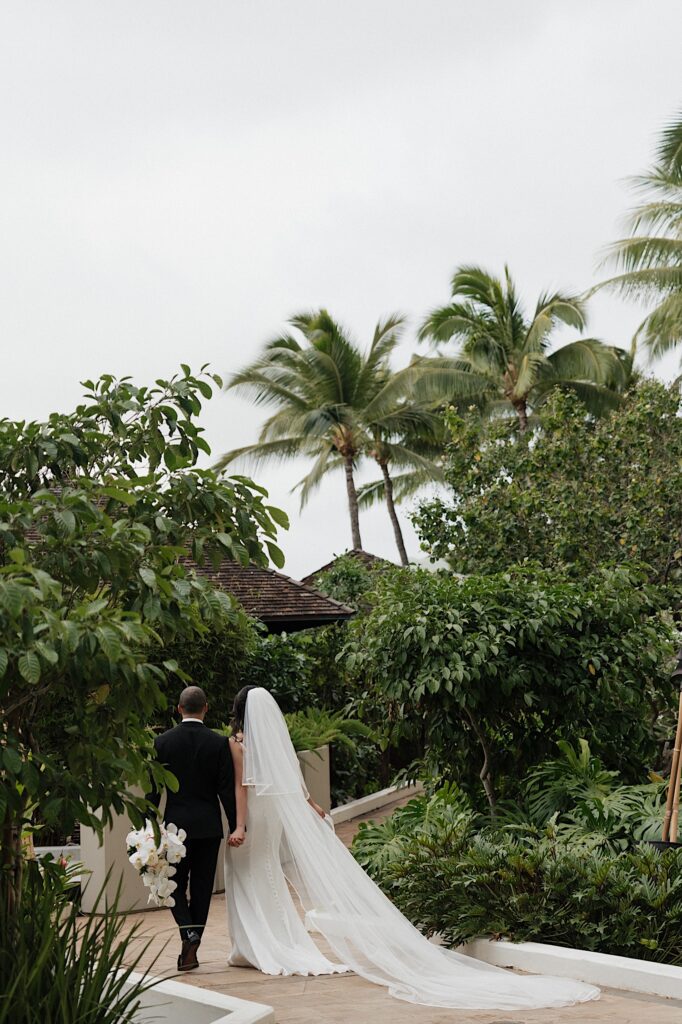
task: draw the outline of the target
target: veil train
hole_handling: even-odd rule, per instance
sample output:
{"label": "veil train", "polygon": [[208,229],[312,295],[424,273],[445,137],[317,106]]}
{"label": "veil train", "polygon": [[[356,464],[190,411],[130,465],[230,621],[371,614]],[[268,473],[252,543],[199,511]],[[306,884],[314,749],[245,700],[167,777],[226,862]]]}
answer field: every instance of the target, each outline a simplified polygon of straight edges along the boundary
{"label": "veil train", "polygon": [[[541,976],[520,976],[436,945],[424,937],[382,893],[324,821],[308,805],[299,763],[288,733],[285,720],[273,696],[262,687],[248,693],[244,730],[244,784],[251,786],[249,805],[256,800],[265,813],[278,819],[286,852],[284,871],[305,909],[307,925],[322,934],[340,961],[368,981],[385,986],[393,996],[416,1004],[469,1010],[555,1008],[595,999],[600,995],[597,988],[574,980]],[[246,840],[257,842],[256,834]]]}

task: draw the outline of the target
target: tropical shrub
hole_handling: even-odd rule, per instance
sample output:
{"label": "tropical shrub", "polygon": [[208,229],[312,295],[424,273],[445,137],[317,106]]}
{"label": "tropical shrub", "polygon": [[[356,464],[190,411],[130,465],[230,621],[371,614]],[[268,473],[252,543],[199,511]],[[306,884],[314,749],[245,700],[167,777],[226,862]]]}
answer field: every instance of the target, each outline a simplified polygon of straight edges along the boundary
{"label": "tropical shrub", "polygon": [[401,910],[427,934],[439,933],[447,945],[455,946],[481,936],[522,941],[537,941],[682,965],[682,947],[678,939],[682,922],[682,856],[673,851],[662,854],[645,844],[619,854],[572,845],[551,834],[530,838],[501,833],[474,834],[468,829],[453,829],[437,838],[416,838],[405,855],[389,867],[381,881]]}
{"label": "tropical shrub", "polygon": [[[522,818],[538,827],[554,826],[559,837],[574,844],[582,844],[597,847],[601,846],[616,850],[629,848],[635,840],[660,840],[667,784],[662,777],[652,774],[649,783],[634,785],[621,785],[617,772],[606,771],[598,757],[592,755],[587,740],[581,739],[576,750],[569,742],[559,741],[558,746],[562,756],[539,765],[530,772],[522,787],[523,801]],[[511,820],[519,820],[519,813],[511,813]]]}
{"label": "tropical shrub", "polygon": [[131,954],[131,943],[140,943],[139,926],[128,929],[125,917],[116,913],[115,906],[85,918],[80,916],[77,901],[73,901],[70,875],[51,862],[28,861],[22,879],[22,910],[20,914],[11,914],[6,901],[0,901],[0,1024],[33,1024],[37,1020],[62,1024],[83,1024],[86,1020],[102,1024],[125,1024],[132,1021],[142,995],[154,983],[147,980],[132,982],[130,977],[149,945],[143,942]]}
{"label": "tropical shrub", "polygon": [[520,437],[509,423],[498,419],[484,425],[478,416],[450,416],[451,442],[445,471],[451,495],[421,504],[414,521],[423,545],[434,558],[446,558],[456,572],[469,573],[495,573],[529,560],[563,573],[568,568],[577,574],[592,573],[597,564],[646,563],[649,579],[672,582],[682,575],[682,538],[679,511],[682,501],[682,424],[679,387],[647,380],[628,393],[620,406],[599,420],[587,420],[584,407],[575,395],[556,392],[540,412],[540,430]]}
{"label": "tropical shrub", "polygon": [[[627,820],[616,823],[612,841],[597,845],[588,831],[563,831],[555,816],[540,829],[525,821],[519,809],[519,824],[491,823],[473,814],[461,791],[446,789],[411,801],[382,824],[362,823],[352,848],[356,858],[414,924],[429,935],[437,933],[452,947],[479,937],[506,938],[516,941],[536,941],[682,964],[679,930],[682,923],[682,851],[661,853],[649,846],[635,843],[632,829],[628,849],[620,848],[619,834],[631,825]],[[621,787],[621,798],[637,787]]]}
{"label": "tropical shrub", "polygon": [[662,708],[673,707],[676,692],[669,675],[677,636],[665,611],[666,596],[630,567],[599,570],[580,580],[565,578],[555,571],[515,569],[500,574],[459,579],[448,574],[413,570],[380,579],[374,607],[367,616],[351,624],[343,663],[358,688],[361,719],[415,736],[440,769],[478,799],[481,782],[490,806],[500,798],[517,798],[519,782],[531,767],[553,754],[557,739],[586,734],[607,769],[620,771],[627,782],[637,781],[660,760],[662,737],[658,734]]}

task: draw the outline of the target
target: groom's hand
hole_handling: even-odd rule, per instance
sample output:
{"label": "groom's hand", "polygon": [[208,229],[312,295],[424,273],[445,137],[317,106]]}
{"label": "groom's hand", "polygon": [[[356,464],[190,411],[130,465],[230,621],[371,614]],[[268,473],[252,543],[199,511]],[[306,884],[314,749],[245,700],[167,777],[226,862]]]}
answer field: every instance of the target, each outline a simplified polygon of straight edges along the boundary
{"label": "groom's hand", "polygon": [[241,846],[245,840],[245,830],[244,826],[238,826],[234,831],[230,833],[228,840],[228,845],[235,847]]}

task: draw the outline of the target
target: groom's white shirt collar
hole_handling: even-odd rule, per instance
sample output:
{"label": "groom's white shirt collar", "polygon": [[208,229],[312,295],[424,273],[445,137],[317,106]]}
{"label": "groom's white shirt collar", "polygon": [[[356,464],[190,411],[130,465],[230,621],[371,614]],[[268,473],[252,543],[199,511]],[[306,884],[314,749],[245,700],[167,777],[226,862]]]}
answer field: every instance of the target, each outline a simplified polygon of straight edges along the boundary
{"label": "groom's white shirt collar", "polygon": [[202,719],[187,716],[183,718],[181,724],[183,724],[189,722],[197,722],[201,724],[204,724]]}

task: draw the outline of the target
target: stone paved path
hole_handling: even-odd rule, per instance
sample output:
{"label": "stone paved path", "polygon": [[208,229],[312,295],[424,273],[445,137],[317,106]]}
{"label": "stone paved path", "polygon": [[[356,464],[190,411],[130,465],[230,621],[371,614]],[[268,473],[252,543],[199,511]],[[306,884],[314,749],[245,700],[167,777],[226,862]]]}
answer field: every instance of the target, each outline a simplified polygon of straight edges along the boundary
{"label": "stone paved path", "polygon": [[[251,969],[227,967],[226,962],[230,946],[223,897],[217,894],[213,899],[207,928],[200,952],[201,967],[188,975],[178,975],[175,969],[178,941],[170,910],[158,910],[128,916],[129,927],[138,922],[145,935],[130,942],[131,953],[148,944],[141,966],[152,967],[154,974],[274,1006],[277,1024],[682,1024],[682,1003],[606,990],[598,1002],[558,1010],[470,1012],[413,1006],[390,997],[383,987],[373,985],[354,975],[308,978],[265,976]],[[361,818],[338,826],[337,833],[349,845]],[[363,817],[377,819],[385,817],[408,798],[404,798],[378,812]]]}

